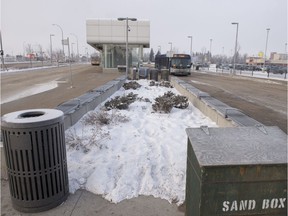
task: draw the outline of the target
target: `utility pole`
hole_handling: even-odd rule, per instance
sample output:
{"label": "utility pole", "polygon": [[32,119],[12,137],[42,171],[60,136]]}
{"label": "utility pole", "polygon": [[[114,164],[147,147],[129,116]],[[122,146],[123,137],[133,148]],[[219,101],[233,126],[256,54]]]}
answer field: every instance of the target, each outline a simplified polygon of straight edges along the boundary
{"label": "utility pole", "polygon": [[1,70],[5,71],[4,70],[5,68],[8,72],[8,70],[5,65],[4,60],[4,53],[2,41],[2,35],[0,30],[0,42],[1,48],[0,46],[1,50],[0,48],[1,62]]}
{"label": "utility pole", "polygon": [[61,30],[62,40],[61,42],[62,44],[63,57],[65,58],[64,44],[64,35],[63,37],[64,33],[63,35],[63,30],[61,26],[57,24],[53,24],[51,25],[56,26]]}
{"label": "utility pole", "polygon": [[212,39],[210,39],[210,51],[209,60],[209,64],[211,64],[212,55],[211,51],[212,53]]}
{"label": "utility pole", "polygon": [[50,34],[50,54],[51,66],[53,62],[52,55],[53,57],[52,50],[52,36],[54,36],[54,34]]}
{"label": "utility pole", "polygon": [[192,46],[193,36],[189,36],[187,37],[191,39],[190,44],[190,54],[192,60],[192,54],[193,56],[192,50]]}
{"label": "utility pole", "polygon": [[[267,31],[266,42],[265,50],[264,57],[263,69],[265,70],[266,60],[266,56],[268,41],[268,37],[270,29],[271,28],[267,28],[266,31]],[[269,76],[269,73],[268,74]]]}
{"label": "utility pole", "polygon": [[234,52],[233,65],[233,74],[235,75],[236,74],[235,69],[236,57],[237,49],[237,45],[238,41],[237,43],[238,39],[238,29],[239,23],[235,22],[233,22],[232,25],[237,25],[236,34],[235,48]]}

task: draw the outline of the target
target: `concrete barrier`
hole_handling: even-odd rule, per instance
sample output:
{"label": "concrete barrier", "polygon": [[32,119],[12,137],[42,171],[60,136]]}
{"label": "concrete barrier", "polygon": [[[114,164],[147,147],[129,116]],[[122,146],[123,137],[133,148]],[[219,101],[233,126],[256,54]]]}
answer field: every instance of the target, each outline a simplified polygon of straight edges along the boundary
{"label": "concrete barrier", "polygon": [[212,97],[208,94],[199,90],[190,84],[186,82],[175,77],[171,77],[171,82],[174,87],[183,95],[187,97],[190,102],[197,108],[206,116],[216,123],[220,127],[225,127],[246,126],[250,126],[261,125],[261,123],[250,117],[246,115],[240,110],[234,108]]}
{"label": "concrete barrier", "polygon": [[95,109],[96,107],[112,95],[118,90],[121,88],[124,83],[126,79],[125,76],[122,76],[108,82],[107,83],[88,92],[76,98],[70,100],[61,104],[55,108],[64,112],[64,126],[65,130],[72,126],[76,123],[88,112]]}

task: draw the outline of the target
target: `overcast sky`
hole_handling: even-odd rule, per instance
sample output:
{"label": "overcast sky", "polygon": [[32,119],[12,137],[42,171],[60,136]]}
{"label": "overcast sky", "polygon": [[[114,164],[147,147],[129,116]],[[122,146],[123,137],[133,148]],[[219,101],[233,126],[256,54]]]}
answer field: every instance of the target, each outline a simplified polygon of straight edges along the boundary
{"label": "overcast sky", "polygon": [[25,46],[30,43],[36,50],[39,43],[46,52],[50,46],[50,33],[55,35],[52,39],[53,48],[61,48],[61,32],[59,28],[51,25],[55,23],[62,27],[65,37],[69,37],[74,44],[74,53],[76,49],[76,37],[70,33],[74,34],[78,37],[79,49],[80,54],[85,52],[85,48],[89,46],[89,52],[94,51],[86,42],[86,18],[105,18],[134,17],[138,19],[150,20],[150,46],[156,52],[160,46],[163,54],[171,48],[169,42],[172,42],[172,46],[180,52],[190,53],[190,39],[186,36],[193,35],[193,52],[199,52],[210,49],[210,39],[212,39],[212,55],[221,54],[232,55],[234,51],[236,32],[236,26],[230,23],[239,22],[239,36],[240,54],[257,55],[259,51],[265,51],[267,28],[271,29],[269,33],[267,53],[274,52],[284,53],[287,40],[287,0],[180,0],[176,1],[168,0],[47,0],[1,0],[1,31],[5,54],[22,54]]}

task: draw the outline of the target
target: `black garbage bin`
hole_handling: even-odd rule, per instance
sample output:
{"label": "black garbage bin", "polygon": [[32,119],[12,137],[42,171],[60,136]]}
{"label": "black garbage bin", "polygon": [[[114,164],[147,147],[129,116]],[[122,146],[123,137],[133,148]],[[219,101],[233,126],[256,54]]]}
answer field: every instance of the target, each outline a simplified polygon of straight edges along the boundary
{"label": "black garbage bin", "polygon": [[68,180],[67,164],[65,143],[64,118],[63,112],[59,110],[49,109],[33,109],[14,112],[4,115],[1,120],[2,128],[1,128],[5,153],[12,204],[15,209],[22,212],[38,212],[47,210],[56,207],[67,199],[69,193]]}
{"label": "black garbage bin", "polygon": [[149,70],[150,76],[150,80],[158,81],[158,70],[156,69],[151,69]]}
{"label": "black garbage bin", "polygon": [[149,68],[147,67],[140,67],[138,71],[139,79],[148,79]]}

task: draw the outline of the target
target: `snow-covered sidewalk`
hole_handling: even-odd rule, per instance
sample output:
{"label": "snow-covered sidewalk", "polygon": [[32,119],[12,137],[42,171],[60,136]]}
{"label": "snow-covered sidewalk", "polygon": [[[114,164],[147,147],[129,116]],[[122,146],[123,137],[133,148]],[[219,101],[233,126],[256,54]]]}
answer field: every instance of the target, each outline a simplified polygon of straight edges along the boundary
{"label": "snow-covered sidewalk", "polygon": [[151,195],[179,204],[183,203],[185,196],[186,166],[187,150],[187,138],[185,129],[189,127],[198,127],[205,125],[212,127],[217,127],[217,125],[205,116],[190,103],[188,109],[181,109],[173,108],[170,114],[155,113],[152,108],[155,98],[162,95],[169,90],[178,95],[177,89],[163,87],[149,86],[149,80],[140,80],[137,82],[143,86],[136,90],[125,90],[122,88],[113,95],[108,100],[117,96],[126,95],[131,92],[138,94],[138,98],[147,98],[152,102],[145,102],[149,100],[138,100],[130,105],[128,110],[116,110],[104,111],[113,119],[109,125],[93,124],[89,124],[89,119],[97,113],[100,113],[104,103],[92,112],[88,113],[75,125],[66,132],[66,138],[70,192],[75,192],[78,188],[83,188],[96,194],[100,194],[106,199],[115,203],[141,195]]}

